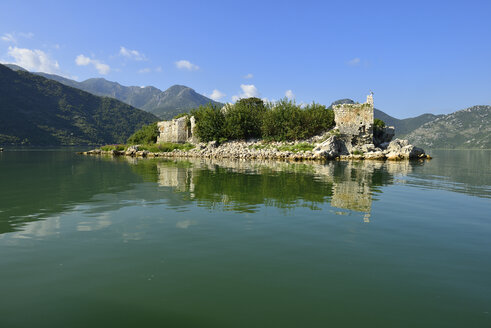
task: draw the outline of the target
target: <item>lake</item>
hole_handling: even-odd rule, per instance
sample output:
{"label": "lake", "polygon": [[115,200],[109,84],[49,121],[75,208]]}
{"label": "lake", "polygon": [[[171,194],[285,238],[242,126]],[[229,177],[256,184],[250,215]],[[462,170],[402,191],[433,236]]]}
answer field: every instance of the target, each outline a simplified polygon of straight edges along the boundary
{"label": "lake", "polygon": [[452,327],[491,327],[491,151],[432,151],[433,160],[424,162],[363,162],[291,163],[264,161],[180,160],[91,157],[78,155],[72,150],[5,150],[0,157],[0,327]]}

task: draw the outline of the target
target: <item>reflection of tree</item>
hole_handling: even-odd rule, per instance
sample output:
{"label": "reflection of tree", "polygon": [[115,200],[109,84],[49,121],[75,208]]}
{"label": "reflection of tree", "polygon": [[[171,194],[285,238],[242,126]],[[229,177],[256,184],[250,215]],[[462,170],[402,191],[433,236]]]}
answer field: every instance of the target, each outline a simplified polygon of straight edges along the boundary
{"label": "reflection of tree", "polygon": [[364,212],[367,222],[370,216],[372,197],[372,193],[379,191],[376,187],[385,185],[392,182],[393,174],[407,174],[411,169],[407,162],[396,163],[370,162],[330,162],[326,164],[312,163],[293,163],[266,161],[254,161],[203,159],[197,160],[186,160],[187,165],[178,167],[180,161],[165,161],[157,162],[160,185],[172,187],[177,191],[189,191],[194,199],[204,206],[215,208],[220,207],[226,210],[253,212],[262,204],[286,209],[298,206],[306,206],[312,209],[319,209],[318,205],[327,202],[330,198],[332,207]]}
{"label": "reflection of tree", "polygon": [[[260,206],[272,206],[286,210],[301,206],[316,210],[329,201],[333,207],[362,212],[369,214],[374,193],[382,186],[391,183],[394,175],[408,173],[412,167],[408,162],[396,163],[362,162],[295,163],[264,161],[198,159],[178,160],[96,157],[78,156],[70,152],[15,152],[2,157],[0,170],[2,186],[8,186],[0,189],[0,233],[11,232],[19,229],[29,222],[53,216],[71,209],[80,204],[92,204],[83,211],[93,215],[144,202],[155,204],[165,203],[172,208],[181,208],[192,202],[197,202],[199,206],[220,210],[229,210],[243,212],[257,212]],[[96,227],[82,226],[78,229],[95,229]]]}

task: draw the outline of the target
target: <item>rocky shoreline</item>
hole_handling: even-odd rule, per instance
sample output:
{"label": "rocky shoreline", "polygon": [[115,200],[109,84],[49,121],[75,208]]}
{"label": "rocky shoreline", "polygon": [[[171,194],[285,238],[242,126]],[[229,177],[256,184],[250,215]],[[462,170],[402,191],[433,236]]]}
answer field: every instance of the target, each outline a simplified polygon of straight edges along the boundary
{"label": "rocky shoreline", "polygon": [[[102,155],[144,157],[153,158],[157,157],[170,158],[219,158],[242,159],[266,159],[299,161],[306,160],[395,160],[432,159],[423,149],[410,145],[407,140],[396,139],[390,142],[386,142],[376,146],[372,144],[366,144],[359,146],[351,146],[351,139],[337,135],[329,135],[325,136],[318,136],[308,140],[293,142],[275,142],[267,143],[261,140],[239,141],[230,141],[219,144],[214,141],[207,143],[196,143],[194,148],[189,150],[175,150],[168,152],[151,152],[140,149],[138,145],[131,146],[124,150],[116,150],[104,151],[99,149],[78,153],[85,155]],[[313,150],[302,150],[302,148],[310,148]],[[287,148],[292,150],[283,150]]]}

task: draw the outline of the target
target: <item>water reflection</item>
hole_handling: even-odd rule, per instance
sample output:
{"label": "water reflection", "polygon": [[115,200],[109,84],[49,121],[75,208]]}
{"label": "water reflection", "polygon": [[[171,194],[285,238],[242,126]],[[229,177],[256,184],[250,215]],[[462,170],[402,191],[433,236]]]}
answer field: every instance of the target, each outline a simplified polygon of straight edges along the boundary
{"label": "water reflection", "polygon": [[[39,236],[58,229],[60,213],[79,212],[92,219],[78,222],[74,229],[81,232],[102,229],[111,225],[111,220],[106,214],[126,207],[164,205],[172,211],[188,211],[191,204],[214,211],[231,211],[243,213],[254,213],[265,207],[275,207],[286,213],[298,208],[306,208],[312,210],[324,210],[341,215],[359,213],[361,221],[370,222],[373,202],[382,197],[382,187],[396,183],[423,188],[433,188],[461,192],[482,197],[491,197],[489,184],[490,171],[482,168],[491,152],[472,154],[457,152],[437,154],[432,162],[366,162],[290,163],[284,162],[204,159],[170,160],[78,156],[71,152],[13,152],[4,154],[0,160],[0,233],[23,230]],[[191,217],[176,224],[178,228],[186,229],[196,223]],[[51,222],[27,227],[26,223],[38,221],[49,217]]]}
{"label": "water reflection", "polygon": [[[189,193],[190,199],[197,201],[200,205],[211,208],[244,212],[255,212],[261,204],[286,209],[302,206],[315,210],[320,209],[319,205],[328,202],[335,208],[365,213],[364,222],[369,222],[373,198],[373,193],[380,193],[379,187],[393,182],[395,176],[408,174],[411,170],[411,165],[407,162],[392,163],[372,162],[330,162],[326,164],[312,163],[291,163],[268,161],[254,161],[202,159],[198,160],[174,161],[154,161],[158,172],[158,185],[171,188],[176,192]],[[339,214],[346,214],[341,211],[335,211]],[[150,163],[141,161],[145,166]],[[139,162],[133,162],[137,167]]]}

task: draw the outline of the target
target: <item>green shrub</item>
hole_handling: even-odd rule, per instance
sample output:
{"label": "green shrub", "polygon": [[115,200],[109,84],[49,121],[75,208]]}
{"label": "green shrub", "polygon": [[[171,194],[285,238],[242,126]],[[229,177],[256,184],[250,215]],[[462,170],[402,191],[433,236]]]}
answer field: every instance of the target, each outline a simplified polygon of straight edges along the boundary
{"label": "green shrub", "polygon": [[148,144],[155,143],[159,134],[159,132],[157,126],[157,122],[151,124],[143,126],[142,128],[134,133],[128,138],[127,143],[131,145],[142,144]]}
{"label": "green shrub", "polygon": [[383,134],[383,129],[384,129],[386,125],[385,122],[379,119],[374,119],[373,128],[373,135],[377,138],[381,137]]}
{"label": "green shrub", "polygon": [[198,137],[200,141],[208,142],[214,140],[218,141],[222,138],[226,137],[224,133],[224,128],[225,118],[224,114],[219,107],[211,104],[205,106],[201,106],[197,109],[192,111],[191,115],[195,115],[194,116],[196,120],[196,125],[194,133]]}
{"label": "green shrub", "polygon": [[334,116],[334,112],[330,109],[326,108],[326,106],[314,103],[313,103],[304,108],[304,117],[302,125],[303,127],[302,135],[302,139],[306,139],[322,133],[331,129],[335,126]]}
{"label": "green shrub", "polygon": [[384,128],[386,126],[385,122],[379,119],[375,118],[374,121],[373,126],[377,128]]}
{"label": "green shrub", "polygon": [[224,132],[227,138],[234,140],[242,139],[259,138],[261,137],[261,130],[263,115],[265,111],[265,107],[263,102],[261,99],[254,97],[241,99],[234,104],[226,107]]}
{"label": "green shrub", "polygon": [[274,104],[270,104],[263,117],[262,131],[264,139],[278,141],[293,140],[300,139],[302,135],[302,131],[305,127],[302,127],[302,120],[303,116],[302,109],[293,102],[285,98]]}

